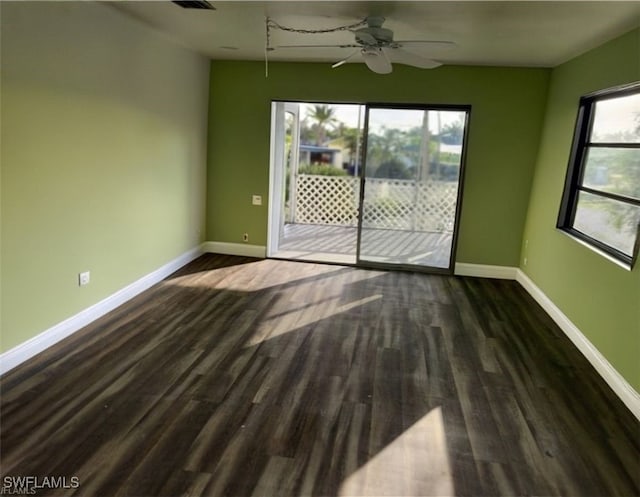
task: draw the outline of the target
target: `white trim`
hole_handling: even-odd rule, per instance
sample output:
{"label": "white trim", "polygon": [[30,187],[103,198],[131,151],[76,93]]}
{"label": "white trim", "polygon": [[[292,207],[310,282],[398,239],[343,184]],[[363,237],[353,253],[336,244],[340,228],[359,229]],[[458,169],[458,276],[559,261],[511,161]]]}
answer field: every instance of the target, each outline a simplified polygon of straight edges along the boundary
{"label": "white trim", "polygon": [[5,352],[0,355],[0,374],[4,374],[25,361],[72,334],[114,309],[151,287],[203,253],[203,248],[199,246],[183,254],[150,273],[137,280],[102,300],[57,324],[32,338]]}
{"label": "white trim", "polygon": [[455,266],[454,274],[460,276],[467,276],[491,278],[515,280],[518,269],[519,268],[507,266],[485,265],[465,263],[456,263]]}
{"label": "white trim", "polygon": [[[285,178],[283,174],[285,157],[284,149],[285,139],[285,106],[284,102],[272,102],[271,107],[270,152],[269,179],[268,229],[267,232],[267,249],[266,254],[270,256],[277,252],[280,236],[281,227],[284,225],[284,213],[283,211],[284,203],[282,191],[284,187]],[[292,150],[296,150],[292,146]]]}
{"label": "white trim", "polygon": [[529,294],[536,300],[580,351],[633,414],[640,420],[640,395],[608,361],[602,354],[571,321],[552,301],[522,270],[517,269],[516,279]]}
{"label": "white trim", "polygon": [[203,248],[205,252],[249,257],[264,258],[266,257],[266,247],[264,246],[235,243],[208,241],[203,244]]}

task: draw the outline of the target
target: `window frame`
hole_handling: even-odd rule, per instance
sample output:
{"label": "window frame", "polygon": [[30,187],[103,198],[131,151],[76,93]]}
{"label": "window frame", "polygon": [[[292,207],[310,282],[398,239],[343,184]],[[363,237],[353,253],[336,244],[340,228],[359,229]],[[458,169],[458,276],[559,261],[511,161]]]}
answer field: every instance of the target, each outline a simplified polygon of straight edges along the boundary
{"label": "window frame", "polygon": [[630,197],[593,188],[582,184],[586,165],[585,159],[590,149],[597,148],[640,149],[640,143],[616,142],[590,142],[594,122],[596,102],[613,99],[640,93],[640,81],[629,84],[594,92],[580,98],[570,155],[556,228],[566,233],[620,263],[628,269],[632,269],[638,257],[640,242],[640,222],[636,228],[634,244],[631,256],[605,243],[574,228],[579,192],[583,192],[640,207],[640,200]]}

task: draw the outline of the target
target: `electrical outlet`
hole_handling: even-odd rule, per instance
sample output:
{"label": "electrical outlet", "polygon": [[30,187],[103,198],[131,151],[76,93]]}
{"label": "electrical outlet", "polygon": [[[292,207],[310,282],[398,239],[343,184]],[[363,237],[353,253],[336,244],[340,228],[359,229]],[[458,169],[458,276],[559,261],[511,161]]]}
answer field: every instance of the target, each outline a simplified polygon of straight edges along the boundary
{"label": "electrical outlet", "polygon": [[528,260],[527,256],[526,258],[525,256],[523,262],[525,267],[526,265],[527,267]]}
{"label": "electrical outlet", "polygon": [[244,233],[242,237],[243,242],[247,242],[249,241],[249,237],[248,233]]}
{"label": "electrical outlet", "polygon": [[88,271],[84,272],[80,272],[78,276],[78,280],[79,286],[85,286],[89,284],[90,282],[90,273],[91,272]]}
{"label": "electrical outlet", "polygon": [[260,195],[253,195],[252,198],[252,204],[255,205],[262,205],[262,196]]}

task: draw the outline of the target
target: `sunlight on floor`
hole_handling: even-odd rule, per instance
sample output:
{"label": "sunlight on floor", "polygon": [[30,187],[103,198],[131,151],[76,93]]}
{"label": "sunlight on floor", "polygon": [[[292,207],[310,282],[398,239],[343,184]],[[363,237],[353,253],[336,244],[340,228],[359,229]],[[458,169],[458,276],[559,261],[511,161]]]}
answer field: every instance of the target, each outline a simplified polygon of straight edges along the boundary
{"label": "sunlight on floor", "polygon": [[418,421],[344,481],[339,490],[339,496],[360,496],[450,496],[455,495],[452,473],[447,451],[446,437],[441,408],[435,408]]}
{"label": "sunlight on floor", "polygon": [[[242,291],[254,291],[263,290],[283,284],[291,284],[298,280],[292,279],[290,274],[276,272],[266,272],[268,279],[259,279],[255,274],[262,274],[258,266],[266,266],[273,265],[276,261],[266,259],[248,263],[237,266],[226,267],[210,270],[195,274],[189,274],[168,279],[162,284],[196,288],[207,288],[219,290]],[[313,266],[313,273],[305,273],[305,268],[299,265],[300,271],[300,281],[310,276],[315,278],[345,270],[343,267],[326,265],[322,266]],[[293,262],[290,264],[299,264]]]}
{"label": "sunlight on floor", "polygon": [[383,295],[377,294],[338,306],[341,297],[337,297],[329,298],[313,304],[305,305],[294,311],[290,311],[284,318],[282,315],[276,315],[277,319],[277,323],[275,327],[268,326],[261,326],[246,344],[245,347],[249,347],[254,346],[262,342],[318,322],[329,317],[381,299]]}
{"label": "sunlight on floor", "polygon": [[[322,321],[327,318],[382,299],[380,293],[344,302],[349,299],[338,290],[328,291],[338,280],[342,286],[354,285],[363,281],[379,277],[383,273],[375,271],[361,271],[346,267],[317,264],[304,264],[265,259],[253,262],[172,277],[161,283],[166,286],[178,286],[211,293],[212,298],[221,292],[231,292],[237,294],[237,298],[243,298],[255,293],[267,291],[267,295],[273,295],[272,302],[268,312],[263,316],[245,347],[251,347],[268,340]],[[292,279],[292,273],[298,277]]]}

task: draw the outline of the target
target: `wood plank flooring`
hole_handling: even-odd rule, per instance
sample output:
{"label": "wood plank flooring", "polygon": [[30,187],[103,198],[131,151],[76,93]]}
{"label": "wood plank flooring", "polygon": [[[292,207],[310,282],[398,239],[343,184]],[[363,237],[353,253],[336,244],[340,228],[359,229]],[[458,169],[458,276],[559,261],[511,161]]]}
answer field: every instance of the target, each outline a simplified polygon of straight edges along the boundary
{"label": "wood plank flooring", "polygon": [[607,496],[640,494],[640,424],[535,302],[515,282],[370,270],[295,262],[205,255],[138,297],[1,378],[1,483],[6,476],[79,477],[79,488],[37,491],[35,495],[130,496],[357,496],[364,495],[421,496]]}

